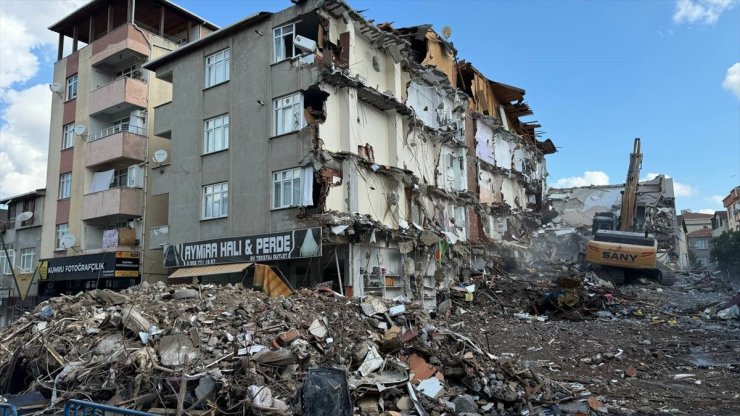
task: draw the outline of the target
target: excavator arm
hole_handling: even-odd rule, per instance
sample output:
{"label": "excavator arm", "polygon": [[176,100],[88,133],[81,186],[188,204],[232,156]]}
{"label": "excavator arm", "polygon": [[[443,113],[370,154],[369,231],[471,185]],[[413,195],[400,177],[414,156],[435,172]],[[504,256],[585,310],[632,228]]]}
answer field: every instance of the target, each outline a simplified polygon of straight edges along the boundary
{"label": "excavator arm", "polygon": [[637,190],[642,161],[641,145],[640,138],[635,138],[633,151],[630,155],[630,162],[621,203],[620,220],[619,231],[632,231],[634,228],[634,223],[637,204]]}

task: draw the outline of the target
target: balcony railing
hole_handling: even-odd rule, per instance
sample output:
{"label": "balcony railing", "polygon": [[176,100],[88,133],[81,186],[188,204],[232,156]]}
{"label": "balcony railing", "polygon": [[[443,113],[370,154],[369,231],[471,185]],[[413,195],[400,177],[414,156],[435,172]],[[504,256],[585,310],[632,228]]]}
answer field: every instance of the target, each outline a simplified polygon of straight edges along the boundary
{"label": "balcony railing", "polygon": [[129,123],[120,123],[89,135],[88,138],[88,142],[92,142],[122,132],[127,132],[143,136],[146,136],[146,128],[143,127],[130,125]]}

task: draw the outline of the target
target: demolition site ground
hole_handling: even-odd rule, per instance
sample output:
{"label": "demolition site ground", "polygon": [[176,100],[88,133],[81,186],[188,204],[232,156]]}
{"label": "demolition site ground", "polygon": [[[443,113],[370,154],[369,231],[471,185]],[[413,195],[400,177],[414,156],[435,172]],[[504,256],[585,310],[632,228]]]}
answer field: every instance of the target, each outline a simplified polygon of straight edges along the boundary
{"label": "demolition site ground", "polygon": [[675,285],[667,288],[642,278],[617,287],[567,263],[549,263],[495,275],[467,276],[467,281],[441,292],[437,310],[431,312],[414,303],[373,298],[349,299],[326,288],[303,289],[286,298],[275,298],[238,286],[144,284],[116,293],[104,289],[50,299],[0,333],[0,396],[28,414],[59,414],[65,402],[75,399],[141,410],[154,414],[210,415],[221,414],[279,415],[283,414],[492,415],[737,415],[740,398],[740,326],[737,290],[719,276],[710,274],[679,274]]}

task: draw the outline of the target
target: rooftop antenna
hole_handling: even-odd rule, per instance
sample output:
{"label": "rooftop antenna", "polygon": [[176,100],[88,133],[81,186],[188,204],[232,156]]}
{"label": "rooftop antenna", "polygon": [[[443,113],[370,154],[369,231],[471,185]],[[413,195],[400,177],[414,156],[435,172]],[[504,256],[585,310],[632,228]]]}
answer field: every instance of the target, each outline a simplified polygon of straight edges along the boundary
{"label": "rooftop antenna", "polygon": [[445,25],[445,26],[442,27],[442,34],[446,41],[448,41],[450,36],[452,35],[452,30],[450,26]]}

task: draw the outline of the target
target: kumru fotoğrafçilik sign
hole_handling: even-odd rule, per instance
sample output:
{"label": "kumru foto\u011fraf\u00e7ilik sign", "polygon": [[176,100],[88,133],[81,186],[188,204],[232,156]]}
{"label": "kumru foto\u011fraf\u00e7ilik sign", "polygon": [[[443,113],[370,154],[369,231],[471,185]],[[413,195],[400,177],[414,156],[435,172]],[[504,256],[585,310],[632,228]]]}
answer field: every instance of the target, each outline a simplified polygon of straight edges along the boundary
{"label": "kumru foto\u011fraf\u00e7ilik sign", "polygon": [[321,227],[293,230],[282,232],[249,236],[231,237],[170,245],[165,248],[164,266],[169,268],[176,267],[209,265],[248,262],[264,262],[296,259],[321,256]]}

